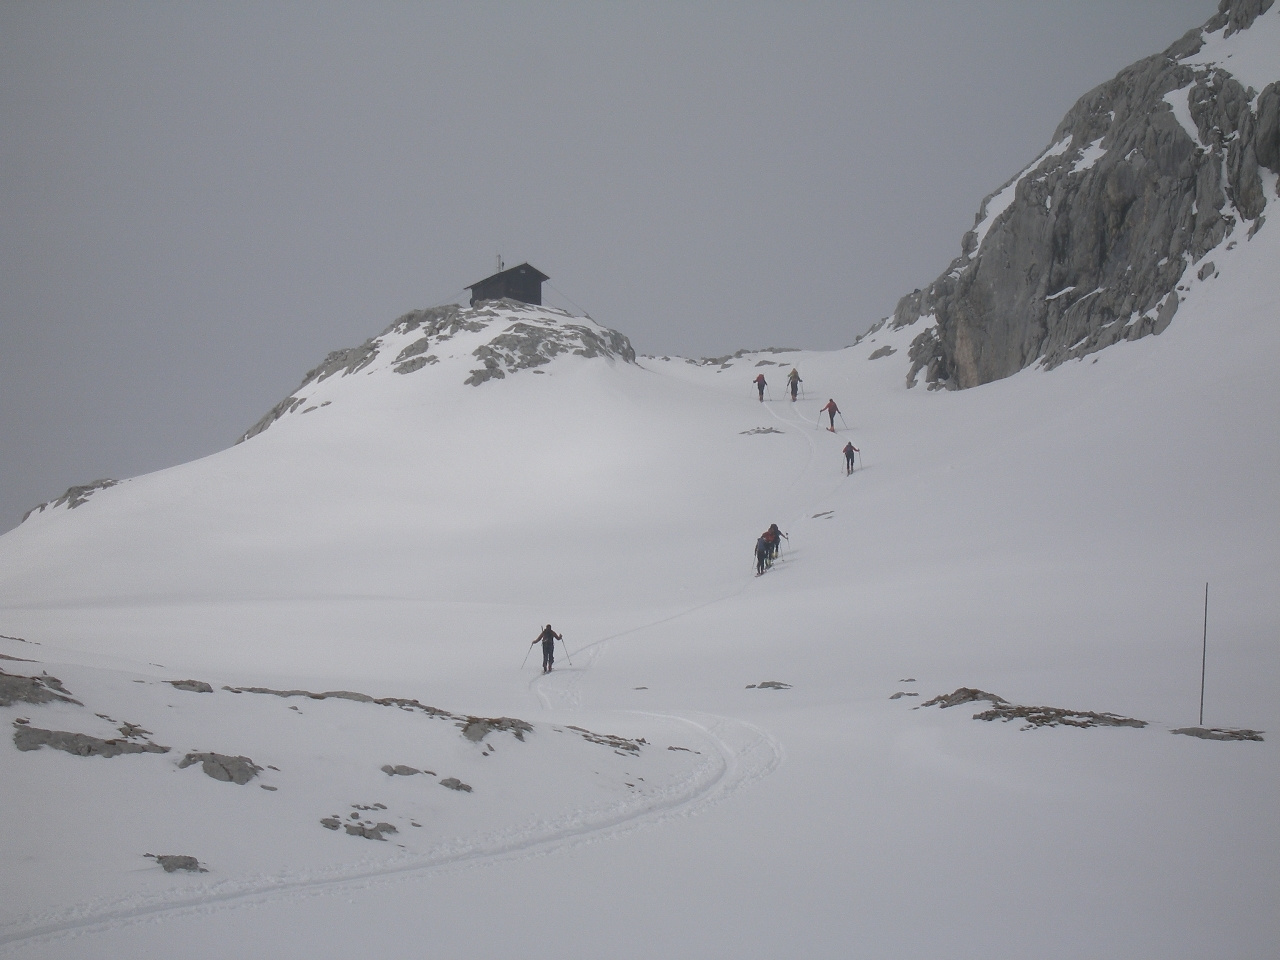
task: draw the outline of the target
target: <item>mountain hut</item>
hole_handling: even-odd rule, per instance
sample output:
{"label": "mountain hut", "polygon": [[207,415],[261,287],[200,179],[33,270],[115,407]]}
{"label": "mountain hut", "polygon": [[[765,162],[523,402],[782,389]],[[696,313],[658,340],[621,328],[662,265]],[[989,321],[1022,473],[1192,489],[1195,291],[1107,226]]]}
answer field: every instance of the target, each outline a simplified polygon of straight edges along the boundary
{"label": "mountain hut", "polygon": [[473,306],[481,300],[493,300],[505,298],[533,305],[542,305],[541,284],[550,278],[526,262],[514,267],[500,271],[468,287],[471,292],[470,304]]}

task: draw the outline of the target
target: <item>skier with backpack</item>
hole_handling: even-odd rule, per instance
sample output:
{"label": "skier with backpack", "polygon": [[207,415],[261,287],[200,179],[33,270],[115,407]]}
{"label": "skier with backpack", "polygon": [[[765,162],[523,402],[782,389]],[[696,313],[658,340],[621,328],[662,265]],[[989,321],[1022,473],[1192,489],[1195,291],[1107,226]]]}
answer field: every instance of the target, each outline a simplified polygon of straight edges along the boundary
{"label": "skier with backpack", "polygon": [[769,544],[769,558],[770,562],[777,557],[780,547],[780,539],[785,538],[790,539],[786,534],[782,532],[775,522],[769,528],[761,537]]}
{"label": "skier with backpack", "polygon": [[758,576],[762,575],[770,564],[771,556],[769,543],[762,537],[758,538],[755,546],[756,574]]}
{"label": "skier with backpack", "polygon": [[763,373],[759,373],[753,382],[755,383],[758,389],[760,403],[764,401],[764,394],[767,383]]}
{"label": "skier with backpack", "polygon": [[792,402],[796,402],[799,384],[802,382],[797,370],[794,366],[787,376]]}
{"label": "skier with backpack", "polygon": [[860,451],[849,441],[843,449],[846,461],[846,477],[853,472],[855,463],[855,455]]}
{"label": "skier with backpack", "polygon": [[562,636],[554,631],[551,625],[547,624],[540,634],[531,642],[530,647],[540,641],[542,643],[543,665],[543,674],[548,673],[552,671],[554,660],[554,645],[556,640],[563,640]]}
{"label": "skier with backpack", "polygon": [[835,432],[834,427],[834,417],[841,412],[833,399],[829,399],[827,403],[820,409],[819,414],[824,413],[828,413],[830,418],[830,425],[828,428],[830,432]]}

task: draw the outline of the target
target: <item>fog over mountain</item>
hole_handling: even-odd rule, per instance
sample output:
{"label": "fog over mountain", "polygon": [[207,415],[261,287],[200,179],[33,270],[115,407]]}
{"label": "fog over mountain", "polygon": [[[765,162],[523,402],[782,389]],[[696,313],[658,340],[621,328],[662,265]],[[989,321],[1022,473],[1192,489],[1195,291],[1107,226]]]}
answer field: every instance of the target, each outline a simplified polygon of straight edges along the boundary
{"label": "fog over mountain", "polygon": [[738,5],[731,17],[718,7],[575,4],[331,7],[307,11],[272,4],[11,4],[0,7],[0,218],[0,530],[14,526],[26,509],[100,477],[132,477],[224,449],[330,350],[359,343],[407,311],[440,305],[492,270],[496,255],[533,262],[553,277],[547,301],[626,333],[640,352],[714,356],[771,344],[827,349],[844,346],[955,256],[980,198],[1040,154],[1055,123],[1078,96],[1212,15],[1213,0],[945,4],[922,0],[886,5]]}
{"label": "fog over mountain", "polygon": [[[157,471],[75,485],[0,538],[0,956],[66,960],[168,956],[300,960],[439,956],[560,958],[1019,957],[1178,960],[1269,956],[1280,937],[1280,811],[1274,789],[1280,767],[1280,397],[1273,370],[1280,343],[1274,139],[1280,8],[1264,0],[1233,0],[1200,29],[1085,95],[1044,148],[986,200],[949,271],[852,344],[834,349],[753,348],[696,358],[637,349],[627,332],[563,307],[507,297],[393,310],[307,356],[214,453]],[[834,303],[820,319],[836,327],[848,311]]]}

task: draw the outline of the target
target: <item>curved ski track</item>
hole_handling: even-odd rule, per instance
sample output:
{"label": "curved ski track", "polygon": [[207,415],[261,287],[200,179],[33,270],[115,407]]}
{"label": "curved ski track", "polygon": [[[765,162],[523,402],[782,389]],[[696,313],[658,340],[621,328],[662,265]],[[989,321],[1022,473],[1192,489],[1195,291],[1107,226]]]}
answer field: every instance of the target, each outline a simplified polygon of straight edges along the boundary
{"label": "curved ski track", "polygon": [[[197,895],[184,893],[169,897],[139,897],[111,903],[84,904],[59,914],[23,918],[0,931],[0,954],[11,954],[62,937],[83,935],[167,916],[197,915],[271,901],[338,893],[401,880],[431,872],[480,866],[488,863],[531,858],[620,836],[676,818],[693,817],[775,770],[783,758],[783,746],[765,730],[743,720],[703,713],[661,714],[630,711],[630,715],[681,722],[713,749],[689,777],[629,800],[593,810],[571,810],[557,817],[529,822],[489,835],[442,842],[431,853],[385,862],[348,865],[330,870],[216,882]],[[610,641],[667,623],[744,593],[755,578],[751,577],[737,589],[674,614],[594,641],[576,651],[580,663],[529,682],[546,710],[572,710],[581,706],[583,677]],[[791,487],[806,477],[818,452],[814,439],[795,422],[807,422],[797,409],[795,419],[779,416],[770,400],[770,415],[806,438],[810,452]]]}

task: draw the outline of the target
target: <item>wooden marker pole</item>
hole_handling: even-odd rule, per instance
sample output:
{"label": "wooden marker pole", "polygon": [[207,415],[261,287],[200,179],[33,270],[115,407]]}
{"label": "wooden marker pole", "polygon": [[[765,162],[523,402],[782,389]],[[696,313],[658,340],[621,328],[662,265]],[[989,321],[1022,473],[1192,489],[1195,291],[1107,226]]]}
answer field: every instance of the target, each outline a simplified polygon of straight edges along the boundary
{"label": "wooden marker pole", "polygon": [[1206,666],[1207,658],[1207,627],[1208,593],[1209,584],[1206,582],[1205,593],[1204,616],[1204,623],[1202,645],[1202,672],[1200,698],[1200,704],[1199,725],[1203,727],[1203,716]]}

